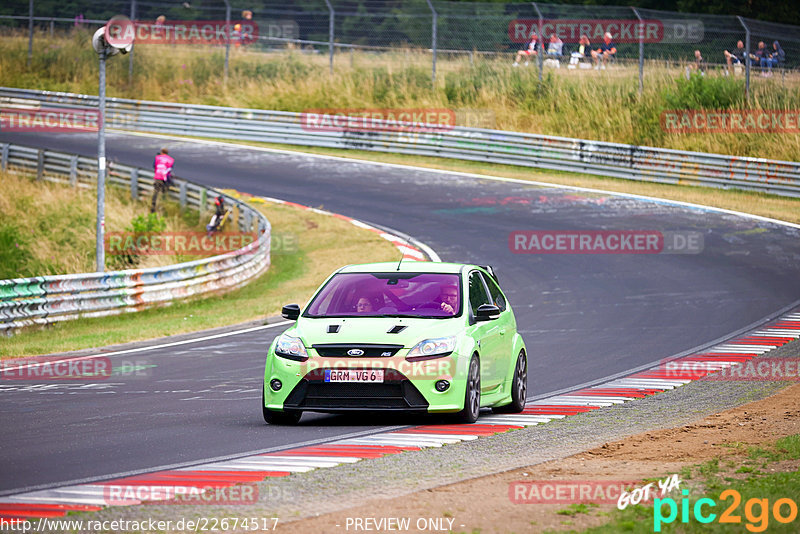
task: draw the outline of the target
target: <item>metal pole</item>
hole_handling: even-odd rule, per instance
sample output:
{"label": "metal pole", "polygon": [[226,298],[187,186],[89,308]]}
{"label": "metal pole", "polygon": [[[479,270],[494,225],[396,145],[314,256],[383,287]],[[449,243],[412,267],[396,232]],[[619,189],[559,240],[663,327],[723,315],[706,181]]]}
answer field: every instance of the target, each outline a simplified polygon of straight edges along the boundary
{"label": "metal pole", "polygon": [[33,50],[33,42],[34,22],[33,18],[34,14],[34,0],[29,0],[29,37],[28,50],[27,65],[30,66],[32,61]]}
{"label": "metal pole", "polygon": [[99,107],[98,150],[98,167],[97,200],[96,243],[96,268],[97,272],[104,272],[105,261],[104,254],[104,218],[105,184],[106,165],[105,148],[105,136],[106,78],[106,59],[107,55],[104,49],[99,55]]}
{"label": "metal pole", "polygon": [[644,23],[642,18],[639,13],[638,9],[634,7],[631,8],[639,21],[638,30],[639,28],[639,94],[641,95],[643,92],[643,76],[644,54]]}
{"label": "metal pole", "polygon": [[329,66],[330,74],[333,74],[334,70],[334,33],[335,11],[332,5],[329,0],[325,0],[326,5],[329,11]]}
{"label": "metal pole", "polygon": [[229,63],[230,41],[231,34],[230,27],[230,21],[231,13],[229,0],[224,0],[226,7],[226,46],[224,68],[224,81],[227,82],[229,70]]}
{"label": "metal pole", "polygon": [[537,14],[538,18],[538,37],[537,41],[539,46],[538,54],[537,52],[539,75],[539,81],[541,85],[543,78],[543,57],[545,49],[544,50],[543,34],[543,17],[540,11],[536,2],[533,2],[533,6]]}
{"label": "metal pole", "polygon": [[435,85],[436,79],[437,51],[438,43],[437,45],[438,37],[438,14],[430,0],[426,0],[429,7],[432,13],[432,80],[432,84]]}
{"label": "metal pole", "polygon": [[745,47],[746,51],[745,72],[746,79],[745,90],[746,101],[749,102],[749,97],[750,79],[751,69],[750,46],[750,31],[744,20],[741,16],[736,16],[742,26],[744,27],[746,34],[746,38]]}
{"label": "metal pole", "polygon": [[[134,64],[134,46],[132,43],[129,55],[128,78],[130,83],[132,81]],[[136,0],[131,0],[130,17],[132,24],[136,19]]]}

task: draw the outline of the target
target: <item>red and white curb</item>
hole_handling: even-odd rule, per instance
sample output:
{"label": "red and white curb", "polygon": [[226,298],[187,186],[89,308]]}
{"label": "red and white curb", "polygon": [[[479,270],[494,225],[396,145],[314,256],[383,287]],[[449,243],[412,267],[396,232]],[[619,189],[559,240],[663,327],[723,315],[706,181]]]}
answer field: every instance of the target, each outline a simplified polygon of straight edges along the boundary
{"label": "red and white curb", "polygon": [[360,228],[377,234],[382,238],[392,243],[403,255],[403,260],[409,260],[424,261],[429,258],[432,261],[438,262],[441,261],[438,255],[429,247],[421,243],[416,246],[400,236],[386,232],[356,219],[328,211],[292,202],[265,196],[254,196],[243,192],[235,191],[234,196],[239,196],[251,200],[261,201],[290,206],[314,212],[322,215],[331,216],[344,220]]}
{"label": "red and white curb", "polygon": [[[194,466],[189,468],[161,471],[96,483],[76,485],[24,493],[0,499],[0,519],[11,520],[63,516],[70,512],[96,511],[111,506],[124,506],[142,504],[138,498],[115,498],[111,504],[108,495],[141,494],[128,491],[131,487],[144,489],[149,501],[173,498],[175,494],[190,494],[304,472],[393,454],[473,440],[611,406],[676,388],[708,374],[749,361],[800,337],[800,312],[796,311],[784,315],[756,330],[696,353],[609,382],[528,403],[521,414],[483,416],[476,424],[424,425],[373,435],[338,440],[328,443]],[[690,371],[681,371],[682,366],[692,367]],[[699,371],[695,363],[702,363]]]}

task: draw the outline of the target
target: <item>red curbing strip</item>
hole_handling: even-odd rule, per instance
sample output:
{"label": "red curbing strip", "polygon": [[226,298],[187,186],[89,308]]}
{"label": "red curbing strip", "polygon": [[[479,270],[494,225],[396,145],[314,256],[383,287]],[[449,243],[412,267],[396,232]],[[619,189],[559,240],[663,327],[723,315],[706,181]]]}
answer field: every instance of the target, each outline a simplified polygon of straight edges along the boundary
{"label": "red curbing strip", "polygon": [[731,358],[743,358],[752,359],[758,355],[755,353],[721,352],[716,353],[698,353],[689,357],[709,357],[724,360]]}
{"label": "red curbing strip", "polygon": [[16,510],[20,509],[31,510],[54,511],[61,511],[65,512],[74,511],[99,511],[104,507],[93,505],[61,504],[37,503],[0,503],[0,513],[8,513],[9,510]]}
{"label": "red curbing strip", "polygon": [[526,408],[520,413],[523,415],[534,415],[538,414],[545,415],[549,414],[552,415],[573,415],[592,411],[601,408],[598,406],[575,406],[541,405],[534,408]]}
{"label": "red curbing strip", "polygon": [[472,432],[489,432],[496,433],[498,429],[504,428],[507,430],[514,428],[523,428],[522,425],[490,425],[475,423],[463,425],[427,425],[417,426],[410,428],[406,428],[389,433],[394,434],[411,430],[416,430],[422,432],[426,432],[430,434],[437,434],[447,430],[459,431],[463,434],[469,434]]}
{"label": "red curbing strip", "polygon": [[132,480],[116,480],[110,483],[101,484],[110,487],[121,486],[179,486],[206,487],[229,487],[235,485],[236,481],[222,480],[215,480],[185,479],[183,480],[153,476],[152,478],[148,478]]}
{"label": "red curbing strip", "polygon": [[387,452],[347,451],[295,451],[293,450],[280,453],[273,453],[262,455],[263,456],[304,456],[327,457],[350,457],[367,459],[368,458],[379,458],[388,454],[399,453],[399,451]]}
{"label": "red curbing strip", "polygon": [[672,361],[679,364],[698,362],[745,362],[754,359],[750,356],[728,356],[724,357],[715,355],[705,355],[701,356],[693,356]]}
{"label": "red curbing strip", "polygon": [[613,390],[601,390],[595,391],[588,389],[590,390],[580,390],[570,393],[565,394],[565,396],[617,396],[635,398],[644,398],[648,394],[632,390],[625,391]]}
{"label": "red curbing strip", "polygon": [[[410,428],[393,432],[386,435],[425,435],[429,434],[442,435],[465,435],[488,436],[508,431],[509,429],[500,428],[496,431],[488,430],[453,430],[449,429],[433,430],[427,430],[421,431],[414,428]],[[515,426],[514,429],[524,428],[522,426]]]}
{"label": "red curbing strip", "polygon": [[66,515],[67,511],[39,510],[32,510],[28,509],[26,504],[20,502],[20,507],[8,510],[6,513],[14,517],[35,518],[49,518],[62,517]]}
{"label": "red curbing strip", "polygon": [[218,480],[223,481],[232,481],[237,483],[246,482],[257,482],[261,481],[265,478],[257,474],[253,475],[246,471],[229,471],[223,472],[201,471],[166,471],[158,474],[167,479],[172,479],[180,481],[189,480],[205,480],[214,482]]}
{"label": "red curbing strip", "polygon": [[201,470],[197,470],[192,472],[203,473],[214,473],[212,474],[220,473],[230,473],[234,475],[241,473],[242,475],[247,474],[261,477],[261,479],[275,477],[282,477],[291,475],[293,473],[286,471],[258,471],[252,470],[242,471],[238,470],[234,471],[223,471],[215,470],[209,471]]}

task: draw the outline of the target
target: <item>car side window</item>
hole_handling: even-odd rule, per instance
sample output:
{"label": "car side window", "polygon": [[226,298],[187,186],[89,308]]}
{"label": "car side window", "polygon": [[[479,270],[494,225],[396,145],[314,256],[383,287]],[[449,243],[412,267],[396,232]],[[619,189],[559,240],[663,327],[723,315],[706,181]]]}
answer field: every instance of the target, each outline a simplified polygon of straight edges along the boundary
{"label": "car side window", "polygon": [[473,316],[475,315],[479,306],[483,304],[490,304],[489,296],[487,295],[484,283],[479,272],[475,271],[470,274],[469,283],[469,301]]}
{"label": "car side window", "polygon": [[489,290],[490,295],[493,302],[501,311],[505,311],[506,307],[506,301],[498,285],[491,276],[482,275]]}

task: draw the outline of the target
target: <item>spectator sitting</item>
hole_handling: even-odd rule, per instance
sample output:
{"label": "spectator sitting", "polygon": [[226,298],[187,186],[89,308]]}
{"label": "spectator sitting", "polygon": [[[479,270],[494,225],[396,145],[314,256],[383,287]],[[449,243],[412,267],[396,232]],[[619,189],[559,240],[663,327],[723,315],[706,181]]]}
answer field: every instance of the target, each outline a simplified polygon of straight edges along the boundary
{"label": "spectator sitting", "polygon": [[[595,61],[595,70],[599,70],[601,67],[604,71],[608,62],[608,61],[614,58],[617,50],[612,41],[612,37],[611,33],[607,32],[604,35],[604,39],[599,48],[591,52],[592,57]],[[602,66],[600,65],[602,60]]]}
{"label": "spectator sitting", "polygon": [[700,50],[695,50],[694,54],[695,58],[693,65],[692,64],[693,69],[697,71],[700,75],[705,75],[706,66],[707,66],[706,62],[702,56]]}
{"label": "spectator sitting", "polygon": [[727,65],[725,71],[725,75],[728,75],[728,69],[733,65],[740,65],[744,63],[745,53],[745,47],[743,41],[739,40],[737,43],[737,46],[733,53],[732,53],[727,50],[723,52]]}
{"label": "spectator sitting", "polygon": [[538,52],[537,48],[538,42],[538,36],[532,32],[531,39],[526,49],[521,50],[517,51],[516,57],[513,66],[519,66],[519,62],[521,58],[525,58],[525,63],[526,67],[529,63],[528,57],[532,56],[536,56]]}
{"label": "spectator sitting", "polygon": [[[572,52],[571,55],[570,64],[567,68],[575,69],[584,58],[587,62],[590,60],[592,51],[588,36],[584,34],[580,36],[579,45],[577,51]],[[590,68],[590,63],[583,63],[586,68]]]}
{"label": "spectator sitting", "polygon": [[559,61],[562,56],[563,50],[563,42],[556,34],[552,34],[549,39],[549,44],[546,53],[546,58],[545,64],[552,66],[556,68],[560,68],[560,63]]}
{"label": "spectator sitting", "polygon": [[777,40],[773,42],[773,50],[767,58],[762,58],[760,61],[760,67],[767,67],[768,71],[763,75],[767,76],[771,76],[772,72],[772,67],[780,67],[785,61],[785,53]]}
{"label": "spectator sitting", "polygon": [[[751,60],[753,60],[754,64],[762,67],[766,66],[764,61],[769,61],[771,55],[770,54],[763,41],[759,41],[757,49],[755,53],[750,55]],[[762,71],[762,76],[766,74]]]}

